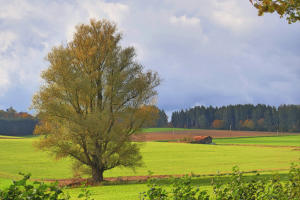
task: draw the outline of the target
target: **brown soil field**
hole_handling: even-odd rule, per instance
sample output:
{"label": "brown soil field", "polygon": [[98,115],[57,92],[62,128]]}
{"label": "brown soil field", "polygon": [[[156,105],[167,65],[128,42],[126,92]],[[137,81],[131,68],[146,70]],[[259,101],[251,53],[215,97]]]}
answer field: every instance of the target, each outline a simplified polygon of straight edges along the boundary
{"label": "brown soil field", "polygon": [[23,138],[12,137],[8,137],[2,136],[4,137],[0,136],[0,139],[21,139]]}
{"label": "brown soil field", "polygon": [[[274,136],[278,134],[275,132],[271,132],[249,131],[240,131],[218,130],[210,130],[200,129],[198,130],[186,130],[182,131],[166,132],[160,132],[142,133],[132,137],[134,141],[158,141],[179,140],[186,140],[193,139],[193,137],[198,136],[210,136],[214,138],[236,137],[240,137],[261,136]],[[291,133],[278,133],[281,135],[291,135]]]}

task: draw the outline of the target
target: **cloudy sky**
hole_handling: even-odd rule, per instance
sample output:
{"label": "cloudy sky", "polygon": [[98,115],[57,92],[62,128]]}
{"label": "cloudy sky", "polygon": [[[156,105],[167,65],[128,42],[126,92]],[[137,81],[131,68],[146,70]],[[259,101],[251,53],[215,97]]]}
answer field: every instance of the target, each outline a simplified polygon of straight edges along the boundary
{"label": "cloudy sky", "polygon": [[90,18],[100,19],[105,18],[116,22],[123,35],[122,45],[136,47],[138,59],[145,67],[158,72],[163,80],[159,87],[158,106],[169,113],[178,109],[187,108],[197,105],[211,105],[218,106],[231,104],[260,103],[273,105],[288,104],[300,104],[300,23],[289,25],[286,21],[275,14],[267,14],[262,17],[257,17],[257,12],[247,0],[133,0],[129,1],[73,0],[50,1],[30,0],[0,0],[0,109],[5,109],[12,106],[19,111],[28,111],[32,96],[38,89],[41,83],[40,74],[42,70],[47,68],[48,64],[44,59],[53,46],[61,44],[71,40],[76,25],[83,23],[88,23]]}

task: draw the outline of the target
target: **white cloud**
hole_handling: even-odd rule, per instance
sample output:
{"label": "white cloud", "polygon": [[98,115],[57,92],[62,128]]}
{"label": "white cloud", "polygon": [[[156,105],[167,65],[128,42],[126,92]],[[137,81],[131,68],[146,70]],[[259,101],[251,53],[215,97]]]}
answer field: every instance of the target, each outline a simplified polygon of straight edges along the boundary
{"label": "white cloud", "polygon": [[23,18],[30,13],[33,9],[32,5],[31,7],[29,3],[29,2],[21,0],[12,0],[8,1],[4,0],[1,0],[0,3],[1,4],[0,11],[0,19],[10,19],[19,20]]}
{"label": "white cloud", "polygon": [[170,17],[170,22],[173,24],[185,25],[192,26],[196,26],[200,25],[200,19],[196,17],[186,17],[186,15],[184,15],[179,17],[173,16]]}
{"label": "white cloud", "polygon": [[[129,12],[129,8],[127,5],[120,3],[111,3],[97,0],[93,0],[87,1],[76,0],[76,8],[75,8],[71,11],[70,15],[66,16],[66,20],[65,24],[67,41],[71,40],[75,31],[75,26],[79,24],[80,23],[89,23],[90,18],[91,19],[101,19],[105,18],[115,23],[120,24],[122,23],[124,18]],[[65,6],[69,8],[70,5]]]}
{"label": "white cloud", "polygon": [[129,8],[127,5],[120,3],[112,3],[104,2],[96,0],[91,0],[93,1],[78,1],[79,6],[86,10],[89,19],[93,18],[97,19],[102,18],[104,17],[117,23],[121,23],[125,15],[129,13]]}
{"label": "white cloud", "polygon": [[15,56],[15,52],[13,51],[15,43],[17,42],[17,35],[14,33],[10,31],[1,31],[0,29],[0,89],[1,91],[0,96],[3,96],[5,93],[9,88],[11,84],[11,78],[10,73],[15,69],[13,65],[14,61],[14,59],[9,59]]}
{"label": "white cloud", "polygon": [[[220,1],[215,1],[214,4],[214,9],[212,12],[212,16],[214,21],[219,24],[225,27],[229,28],[234,31],[246,31],[252,24],[252,19],[245,13],[243,12],[245,11],[243,7],[239,2],[239,0],[224,0]],[[249,9],[251,9],[250,5],[249,4]]]}
{"label": "white cloud", "polygon": [[0,7],[0,20],[2,20],[2,25],[0,22],[0,43],[1,79],[0,84],[4,87],[13,87],[20,84],[24,85],[24,89],[31,91],[37,88],[40,81],[40,71],[46,68],[47,63],[43,60],[52,47],[71,40],[75,30],[75,26],[81,23],[88,23],[91,18],[101,19],[106,18],[120,24],[123,18],[129,10],[128,6],[120,3],[108,3],[100,1],[91,1],[57,2],[56,1],[46,2],[39,1],[34,3],[27,1],[12,0],[8,3],[4,4]]}
{"label": "white cloud", "polygon": [[0,29],[0,54],[7,51],[7,50],[17,38],[17,35],[15,33],[8,31],[1,31]]}
{"label": "white cloud", "polygon": [[[7,73],[4,69],[5,68],[0,68],[0,87],[1,93],[0,91],[0,96],[2,96],[6,93],[5,92],[8,88],[10,83],[9,81],[9,77]],[[0,61],[0,65],[2,64]]]}
{"label": "white cloud", "polygon": [[148,49],[144,47],[141,45],[141,44],[133,42],[134,43],[129,44],[131,45],[128,45],[134,47],[135,50],[137,55],[137,58],[139,61],[147,59],[146,58],[147,54],[146,50]]}

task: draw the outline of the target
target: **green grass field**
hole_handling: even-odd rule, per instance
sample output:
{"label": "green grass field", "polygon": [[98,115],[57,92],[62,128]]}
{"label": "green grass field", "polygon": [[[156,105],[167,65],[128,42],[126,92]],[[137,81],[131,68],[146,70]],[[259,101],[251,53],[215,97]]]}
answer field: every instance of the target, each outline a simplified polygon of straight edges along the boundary
{"label": "green grass field", "polygon": [[[140,194],[148,189],[146,184],[131,184],[127,185],[115,185],[109,186],[93,187],[89,187],[88,190],[90,190],[93,196],[92,197],[96,200],[139,200]],[[67,190],[71,196],[75,196],[74,197],[78,196],[78,193],[80,193],[80,189],[73,189],[71,190]],[[207,190],[212,193],[212,188],[206,185],[201,187],[202,190]],[[193,179],[198,182],[199,182],[198,179]],[[197,183],[193,184],[196,185],[200,185]],[[170,184],[170,182],[167,183]]]}
{"label": "green grass field", "polygon": [[264,137],[266,136],[255,137],[227,138],[218,138],[214,139],[214,142],[217,144],[244,144],[263,145],[282,146],[300,146],[300,135],[290,135],[288,136],[270,136]]}
{"label": "green grass field", "polygon": [[0,139],[19,139],[24,137],[12,136],[0,135]]}
{"label": "green grass field", "polygon": [[[137,175],[148,175],[148,169],[156,174],[184,174],[192,172],[198,174],[215,173],[219,171],[230,171],[234,165],[239,165],[242,170],[269,169],[288,168],[291,161],[297,160],[300,156],[299,152],[292,149],[284,148],[270,148],[264,147],[242,146],[203,145],[178,143],[170,143],[149,142],[142,144],[141,150],[145,164],[145,166],[136,170],[136,173],[128,169],[116,168],[106,172],[105,176],[113,177]],[[69,159],[56,161],[48,153],[37,150],[32,146],[32,142],[37,139],[33,138],[28,138],[24,139],[0,139],[0,177],[6,178],[15,176],[19,171],[27,173],[31,172],[33,178],[67,178],[72,177],[72,173],[70,169],[71,163]]]}
{"label": "green grass field", "polygon": [[[229,172],[234,165],[238,165],[242,171],[288,169],[291,163],[299,160],[300,156],[300,152],[290,148],[273,148],[257,146],[239,146],[217,145],[204,145],[177,143],[148,142],[142,144],[141,149],[145,165],[134,172],[128,169],[116,168],[105,173],[105,177],[111,177],[141,175],[148,175],[150,170],[156,174],[187,174],[191,173],[198,174],[214,174],[218,172]],[[7,186],[12,178],[18,178],[18,172],[32,173],[32,178],[36,178],[40,179],[47,178],[67,178],[72,177],[71,166],[71,161],[67,159],[55,161],[49,153],[40,151],[35,149],[31,143],[39,138],[24,138],[22,139],[0,139],[0,188]],[[146,190],[146,184],[131,184],[127,185],[118,185],[90,187],[95,199],[138,199],[139,192]],[[218,139],[213,140],[218,144],[235,144],[242,143],[251,144],[255,143],[276,145],[283,146],[300,146],[299,136],[284,136],[280,137],[266,137],[244,138]],[[80,190],[78,189],[70,189],[69,192],[75,194]]]}

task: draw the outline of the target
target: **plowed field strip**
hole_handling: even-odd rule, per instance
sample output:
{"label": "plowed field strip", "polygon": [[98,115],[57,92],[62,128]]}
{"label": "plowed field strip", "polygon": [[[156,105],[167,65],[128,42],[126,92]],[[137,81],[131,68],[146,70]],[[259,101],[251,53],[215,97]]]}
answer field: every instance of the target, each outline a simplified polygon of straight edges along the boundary
{"label": "plowed field strip", "polygon": [[[183,130],[185,131],[163,132],[142,133],[138,135],[133,137],[134,142],[135,141],[153,141],[174,140],[178,140],[192,138],[196,136],[210,136],[214,138],[218,138],[237,137],[246,137],[267,136],[275,136],[278,134],[274,132],[267,132],[245,131],[239,131],[217,130]],[[280,133],[280,135],[292,135],[294,134],[288,133]]]}

